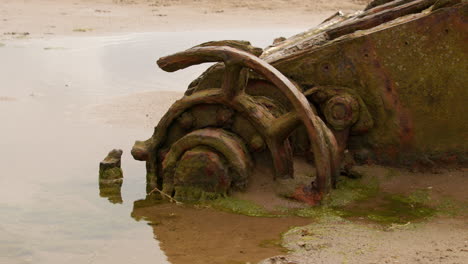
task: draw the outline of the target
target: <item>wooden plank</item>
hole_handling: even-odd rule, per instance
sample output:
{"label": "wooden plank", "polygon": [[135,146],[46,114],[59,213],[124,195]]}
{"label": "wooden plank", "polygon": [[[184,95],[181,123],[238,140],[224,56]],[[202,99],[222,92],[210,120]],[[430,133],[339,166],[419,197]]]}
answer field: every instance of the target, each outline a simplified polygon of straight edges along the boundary
{"label": "wooden plank", "polygon": [[387,3],[384,4],[371,6],[372,2],[367,8],[366,6],[365,12],[359,17],[365,16],[371,14],[377,13],[387,9],[393,8],[400,5],[406,4],[410,2],[412,2],[415,0],[394,0],[396,1],[391,1]]}
{"label": "wooden plank", "polygon": [[331,29],[326,32],[330,39],[334,39],[344,35],[352,33],[358,30],[363,30],[372,28],[381,24],[412,13],[417,13],[433,5],[438,0],[418,0],[390,9],[386,9],[378,13],[364,17],[363,18],[348,22],[348,23],[339,25]]}

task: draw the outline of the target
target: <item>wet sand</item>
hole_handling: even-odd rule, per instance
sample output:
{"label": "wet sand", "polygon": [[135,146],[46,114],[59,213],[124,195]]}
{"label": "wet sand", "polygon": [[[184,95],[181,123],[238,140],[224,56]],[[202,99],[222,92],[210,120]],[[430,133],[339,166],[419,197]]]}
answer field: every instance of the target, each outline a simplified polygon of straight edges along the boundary
{"label": "wet sand", "polygon": [[343,221],[332,221],[325,223],[313,224],[291,230],[285,235],[284,244],[292,253],[286,257],[288,262],[265,261],[260,264],[285,263],[315,263],[320,264],[337,263],[415,263],[419,264],[432,263],[441,263],[464,264],[468,258],[467,227],[466,221],[447,218],[449,219],[435,219],[423,224],[394,225],[392,229],[385,230],[375,227]]}
{"label": "wet sand", "polygon": [[[451,263],[463,264],[468,260],[468,196],[465,189],[468,184],[468,176],[467,169],[447,170],[440,170],[436,173],[420,172],[411,172],[405,169],[391,168],[373,165],[356,168],[368,178],[378,181],[378,193],[370,199],[357,200],[344,207],[350,215],[338,218],[334,213],[326,215],[316,222],[306,226],[290,229],[283,237],[283,246],[290,250],[289,255],[283,255],[284,262],[274,262],[281,257],[275,257],[265,260],[260,264],[287,263],[352,263]],[[385,197],[393,197],[400,201],[412,200],[406,208],[402,204],[389,206],[388,200],[381,200]],[[340,192],[339,188],[335,193]]]}

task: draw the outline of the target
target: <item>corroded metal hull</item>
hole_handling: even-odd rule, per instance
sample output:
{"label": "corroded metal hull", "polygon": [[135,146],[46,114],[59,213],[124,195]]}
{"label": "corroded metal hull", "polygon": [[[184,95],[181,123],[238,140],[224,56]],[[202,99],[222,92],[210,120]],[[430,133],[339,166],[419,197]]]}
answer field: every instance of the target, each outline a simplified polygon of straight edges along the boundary
{"label": "corroded metal hull", "polygon": [[[468,150],[468,123],[465,116],[468,93],[466,88],[468,67],[468,4],[464,1],[398,0],[382,4],[353,15],[336,14],[315,28],[287,39],[282,39],[264,50],[252,47],[248,42],[236,41],[209,42],[185,51],[160,59],[157,64],[166,71],[174,71],[205,62],[218,62],[190,84],[185,96],[174,104],[158,125],[152,138],[136,144],[132,152],[135,158],[147,162],[149,190],[157,188],[176,196],[196,186],[198,199],[208,193],[228,193],[230,187],[242,189],[248,182],[252,169],[267,152],[276,178],[294,177],[293,156],[307,156],[317,171],[315,179],[310,186],[301,186],[290,196],[313,204],[322,199],[333,186],[339,173],[345,153],[351,153],[358,162],[373,162],[409,166],[465,163]],[[191,166],[195,159],[206,160],[209,177],[203,174],[203,165]]]}

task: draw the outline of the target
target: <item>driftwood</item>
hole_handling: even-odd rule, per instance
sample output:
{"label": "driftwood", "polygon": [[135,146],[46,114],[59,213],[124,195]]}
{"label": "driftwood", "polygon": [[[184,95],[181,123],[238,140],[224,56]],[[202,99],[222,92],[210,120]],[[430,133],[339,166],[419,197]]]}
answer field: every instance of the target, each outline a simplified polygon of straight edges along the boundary
{"label": "driftwood", "polygon": [[182,204],[182,202],[178,201],[169,195],[162,191],[158,188],[157,187],[155,188],[151,191],[148,193],[148,197],[149,196],[155,192],[156,191],[158,192],[163,196],[169,199],[169,201],[179,205],[180,204]]}

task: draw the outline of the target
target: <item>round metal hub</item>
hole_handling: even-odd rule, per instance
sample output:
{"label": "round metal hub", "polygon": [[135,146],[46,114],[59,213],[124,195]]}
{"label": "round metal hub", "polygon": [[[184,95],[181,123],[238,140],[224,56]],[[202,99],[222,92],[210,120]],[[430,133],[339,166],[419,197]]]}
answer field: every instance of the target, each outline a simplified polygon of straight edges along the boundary
{"label": "round metal hub", "polygon": [[174,186],[188,186],[198,188],[205,192],[218,193],[225,193],[229,188],[231,183],[231,179],[229,176],[229,172],[224,158],[214,151],[207,147],[200,146],[185,152],[179,161],[174,174]]}

